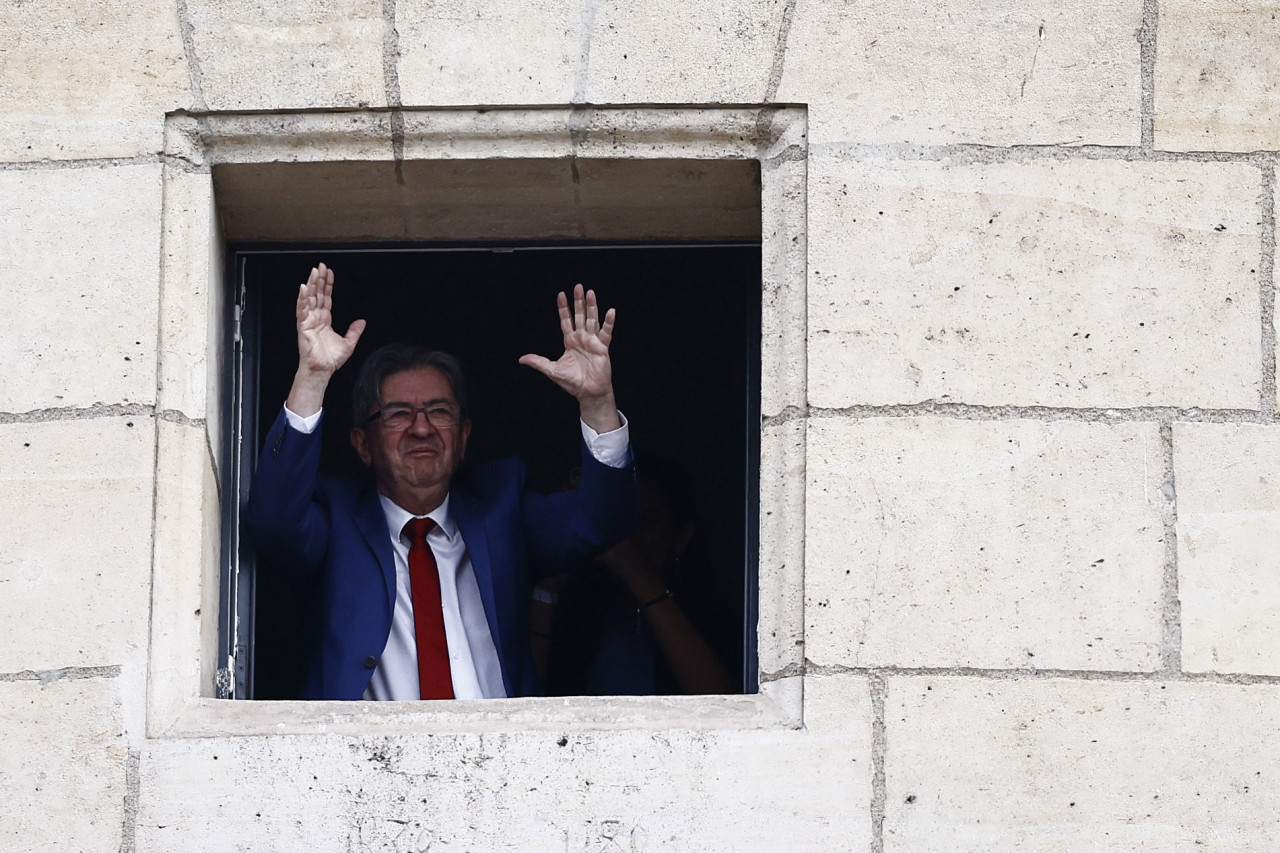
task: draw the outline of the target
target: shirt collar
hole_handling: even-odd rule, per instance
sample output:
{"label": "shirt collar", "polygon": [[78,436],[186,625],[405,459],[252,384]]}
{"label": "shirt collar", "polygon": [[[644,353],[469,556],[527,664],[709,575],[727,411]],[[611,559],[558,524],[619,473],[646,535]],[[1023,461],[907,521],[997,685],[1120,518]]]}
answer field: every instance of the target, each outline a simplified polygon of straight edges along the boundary
{"label": "shirt collar", "polygon": [[393,540],[398,540],[405,525],[410,520],[416,517],[427,517],[435,521],[441,532],[452,542],[456,536],[458,531],[449,509],[450,503],[450,497],[447,493],[442,503],[434,510],[424,516],[415,516],[401,507],[392,500],[379,492],[378,497]]}

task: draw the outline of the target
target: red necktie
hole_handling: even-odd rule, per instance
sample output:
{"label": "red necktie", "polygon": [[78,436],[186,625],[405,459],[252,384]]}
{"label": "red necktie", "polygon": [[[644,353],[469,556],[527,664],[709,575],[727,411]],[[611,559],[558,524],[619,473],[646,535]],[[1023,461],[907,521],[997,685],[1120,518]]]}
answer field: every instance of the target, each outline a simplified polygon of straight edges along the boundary
{"label": "red necktie", "polygon": [[436,524],[430,518],[411,519],[402,531],[410,540],[408,559],[416,637],[420,692],[420,699],[454,699],[442,608],[440,585],[436,560],[426,540],[426,535]]}

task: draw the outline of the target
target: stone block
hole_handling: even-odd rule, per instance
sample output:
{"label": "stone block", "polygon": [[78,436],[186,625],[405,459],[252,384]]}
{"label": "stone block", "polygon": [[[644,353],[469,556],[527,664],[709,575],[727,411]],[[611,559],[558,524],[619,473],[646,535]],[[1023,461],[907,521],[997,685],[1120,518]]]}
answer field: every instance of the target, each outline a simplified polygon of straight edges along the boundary
{"label": "stone block", "polygon": [[102,678],[75,679],[65,678],[47,683],[34,680],[0,682],[0,727],[4,730],[5,746],[0,752],[0,796],[6,807],[0,811],[0,847],[11,853],[44,853],[48,851],[113,851],[120,848],[124,813],[127,749],[121,718],[119,686],[115,680]]}
{"label": "stone block", "polygon": [[1227,163],[1138,163],[1104,160],[1033,161],[986,164],[943,162],[850,162],[823,155],[810,164],[810,221],[824,224],[809,234],[810,403],[823,407],[912,403],[929,400],[977,404],[1082,407],[1166,406],[1257,409],[1260,400],[1259,173],[1252,165]]}
{"label": "stone block", "polygon": [[264,0],[187,0],[193,42],[202,77],[202,91],[210,110],[259,110],[327,107],[378,107],[386,105],[386,86],[383,70],[383,10],[379,0],[268,2]]}
{"label": "stone block", "polygon": [[218,217],[210,174],[166,169],[164,175],[163,290],[157,408],[179,412],[190,418],[204,418],[222,393],[217,381],[222,363],[217,357],[227,333],[223,294],[225,286],[220,276],[222,247],[218,238]]}
{"label": "stone block", "polygon": [[396,21],[400,50],[399,75],[402,102],[407,106],[497,104],[564,104],[573,101],[575,74],[592,6],[560,0],[515,0],[497,4],[480,0],[463,0],[445,5],[421,0],[402,0],[396,4]]}
{"label": "stone block", "polygon": [[1175,483],[1177,499],[1179,597],[1181,601],[1183,670],[1280,675],[1280,428],[1255,424],[1177,424],[1174,428]]}
{"label": "stone block", "polygon": [[808,498],[806,504],[806,657],[821,665],[1109,670],[1153,670],[1159,665],[1164,544],[1162,478],[1164,455],[1155,424],[955,420],[928,418],[874,419],[817,418],[808,423]]}
{"label": "stone block", "polygon": [[760,674],[766,675],[802,665],[804,656],[805,476],[805,424],[802,418],[765,425],[761,431],[760,454],[760,483],[757,648]]}
{"label": "stone block", "polygon": [[118,157],[131,157],[160,151],[165,112],[189,105],[188,71],[182,45],[175,4],[161,0],[121,3],[93,0],[68,4],[38,0],[11,4],[0,22],[0,115],[0,161]]}
{"label": "stone block", "polygon": [[1206,851],[1210,853],[1267,853],[1280,846],[1280,788],[1274,780],[1280,753],[1274,733],[1280,722],[1280,696],[1275,685],[1044,680],[952,678],[890,678],[886,702],[886,795],[884,834],[885,853],[1001,853],[1058,853],[1062,851]]}
{"label": "stone block", "polygon": [[6,307],[7,329],[0,341],[0,361],[9,377],[0,387],[0,411],[20,412],[46,408],[84,407],[99,403],[152,403],[155,393],[155,352],[160,248],[161,166],[151,165],[75,169],[0,171],[0,298]]}
{"label": "stone block", "polygon": [[153,420],[142,416],[0,424],[0,514],[5,520],[0,537],[0,622],[11,629],[0,635],[0,672],[118,664],[145,646],[149,580],[154,453]]}
{"label": "stone block", "polygon": [[1272,0],[1244,3],[1227,0],[1162,0],[1159,6],[1158,38],[1156,44],[1154,107],[1154,145],[1159,149],[1186,151],[1226,151],[1243,152],[1280,149],[1280,91],[1275,84],[1280,75],[1280,32],[1275,25],[1280,4]]}
{"label": "stone block", "polygon": [[1012,0],[955,0],[945,3],[878,3],[865,0],[837,3],[820,0],[798,0],[788,38],[777,101],[809,104],[812,141],[816,144],[836,142],[943,144],[959,143],[1068,145],[1073,144],[1136,145],[1140,135],[1140,58],[1136,32],[1141,27],[1142,1],[1097,3],[1086,0],[1016,2]]}
{"label": "stone block", "polygon": [[718,3],[684,3],[674,0],[658,2],[599,4],[591,19],[591,38],[585,53],[587,67],[576,72],[586,79],[582,99],[593,103],[762,103],[776,55],[786,0],[724,0]]}
{"label": "stone block", "polygon": [[213,696],[219,625],[221,507],[205,431],[199,426],[162,421],[158,423],[159,440],[156,465],[154,571],[151,617],[151,653],[148,727],[154,737],[165,732],[187,704],[198,696]]}
{"label": "stone block", "polygon": [[[223,737],[148,741],[143,755],[137,852],[201,849],[215,836],[225,848],[335,851],[457,849],[535,853],[570,850],[670,850],[679,853],[746,850],[866,850],[870,844],[871,714],[866,680],[850,675],[806,679],[804,728],[754,730],[521,730],[496,714],[490,730],[470,733],[390,736]],[[498,705],[524,707],[538,700],[499,700]]]}

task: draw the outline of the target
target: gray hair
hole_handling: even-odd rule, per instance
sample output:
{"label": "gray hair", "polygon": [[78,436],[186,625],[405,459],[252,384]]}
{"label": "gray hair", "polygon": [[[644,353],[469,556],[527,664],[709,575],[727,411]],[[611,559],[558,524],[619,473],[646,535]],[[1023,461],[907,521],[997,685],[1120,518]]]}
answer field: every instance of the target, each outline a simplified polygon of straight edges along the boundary
{"label": "gray hair", "polygon": [[456,357],[449,353],[410,343],[392,343],[379,348],[367,358],[361,368],[352,391],[352,426],[362,426],[373,408],[380,404],[381,383],[394,374],[429,366],[441,372],[449,382],[460,411],[460,421],[464,422],[469,419],[466,386],[462,365]]}

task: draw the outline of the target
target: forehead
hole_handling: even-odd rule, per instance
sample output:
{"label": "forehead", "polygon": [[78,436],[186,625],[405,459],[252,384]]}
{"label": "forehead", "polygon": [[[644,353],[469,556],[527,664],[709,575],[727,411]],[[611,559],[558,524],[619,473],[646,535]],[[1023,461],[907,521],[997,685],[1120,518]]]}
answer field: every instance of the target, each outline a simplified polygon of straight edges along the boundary
{"label": "forehead", "polygon": [[394,402],[405,402],[415,404],[423,404],[431,401],[442,400],[457,402],[451,384],[443,373],[436,368],[427,366],[394,373],[383,380],[380,390],[380,397],[383,404]]}

